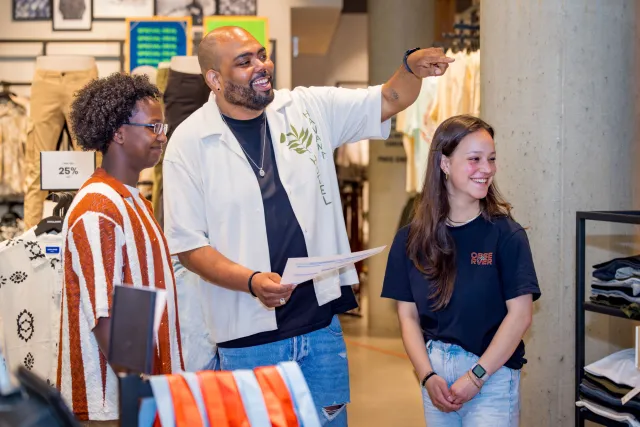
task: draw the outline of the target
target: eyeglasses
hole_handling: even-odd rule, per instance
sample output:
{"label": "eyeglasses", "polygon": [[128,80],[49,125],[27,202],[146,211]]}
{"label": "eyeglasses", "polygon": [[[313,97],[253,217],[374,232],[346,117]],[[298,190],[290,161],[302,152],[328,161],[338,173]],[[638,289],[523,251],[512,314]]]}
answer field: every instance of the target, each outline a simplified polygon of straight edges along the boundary
{"label": "eyeglasses", "polygon": [[154,134],[159,135],[162,133],[167,134],[168,128],[168,124],[160,123],[147,124],[135,123],[124,123],[127,125],[146,127],[153,129]]}

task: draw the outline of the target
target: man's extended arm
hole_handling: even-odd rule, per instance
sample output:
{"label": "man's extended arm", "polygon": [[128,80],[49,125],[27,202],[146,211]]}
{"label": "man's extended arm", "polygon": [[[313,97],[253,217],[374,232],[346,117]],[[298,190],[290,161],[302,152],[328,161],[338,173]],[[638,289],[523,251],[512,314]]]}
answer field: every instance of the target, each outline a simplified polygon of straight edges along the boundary
{"label": "man's extended arm", "polygon": [[382,91],[382,108],[381,121],[385,121],[414,103],[420,92],[423,78],[433,76],[439,76],[443,75],[447,68],[449,63],[454,62],[454,58],[447,58],[441,48],[428,48],[416,51],[410,54],[407,59],[407,63],[412,72],[408,71],[403,64],[386,83],[383,84]]}

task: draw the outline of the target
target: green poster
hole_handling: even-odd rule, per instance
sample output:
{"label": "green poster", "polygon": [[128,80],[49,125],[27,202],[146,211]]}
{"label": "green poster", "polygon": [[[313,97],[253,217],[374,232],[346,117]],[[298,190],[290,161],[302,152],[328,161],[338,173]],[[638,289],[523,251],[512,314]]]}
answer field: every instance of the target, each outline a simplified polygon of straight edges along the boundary
{"label": "green poster", "polygon": [[237,26],[243,28],[253,35],[261,44],[269,49],[268,22],[267,18],[251,16],[209,16],[204,18],[204,31],[205,35],[214,29],[225,26]]}

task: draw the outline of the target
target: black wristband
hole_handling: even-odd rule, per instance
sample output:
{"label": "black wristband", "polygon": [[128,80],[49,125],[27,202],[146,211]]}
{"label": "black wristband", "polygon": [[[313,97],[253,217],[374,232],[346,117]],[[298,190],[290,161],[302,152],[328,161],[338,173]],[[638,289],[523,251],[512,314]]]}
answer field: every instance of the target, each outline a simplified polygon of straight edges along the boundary
{"label": "black wristband", "polygon": [[424,378],[421,382],[421,387],[423,387],[424,388],[426,386],[426,382],[433,376],[437,375],[436,373],[432,371],[424,377]]}
{"label": "black wristband", "polygon": [[410,49],[406,51],[403,59],[403,63],[406,70],[412,74],[414,74],[415,75],[409,66],[407,60],[409,55],[416,51],[420,50],[420,48],[418,47],[416,48]]}
{"label": "black wristband", "polygon": [[250,293],[253,297],[257,298],[257,295],[253,292],[252,285],[252,280],[254,276],[262,272],[258,271],[255,271],[250,277],[248,281],[248,288]]}

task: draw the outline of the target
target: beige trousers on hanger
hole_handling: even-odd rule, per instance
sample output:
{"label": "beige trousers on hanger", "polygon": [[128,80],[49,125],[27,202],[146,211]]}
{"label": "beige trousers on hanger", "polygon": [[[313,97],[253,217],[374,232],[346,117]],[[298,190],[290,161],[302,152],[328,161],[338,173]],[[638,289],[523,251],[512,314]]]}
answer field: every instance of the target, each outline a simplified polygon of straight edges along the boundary
{"label": "beige trousers on hanger", "polygon": [[[25,225],[26,229],[36,226],[42,218],[44,201],[47,195],[47,191],[40,191],[40,151],[55,151],[57,142],[66,120],[73,136],[73,131],[70,127],[70,108],[75,92],[82,88],[90,81],[98,76],[97,67],[85,70],[64,72],[48,70],[36,70],[32,84],[30,114],[27,132],[27,141],[25,161],[26,168],[26,191],[24,205]],[[72,137],[72,145],[75,150],[79,149],[76,141]],[[100,155],[96,161],[99,166],[101,159]]]}

